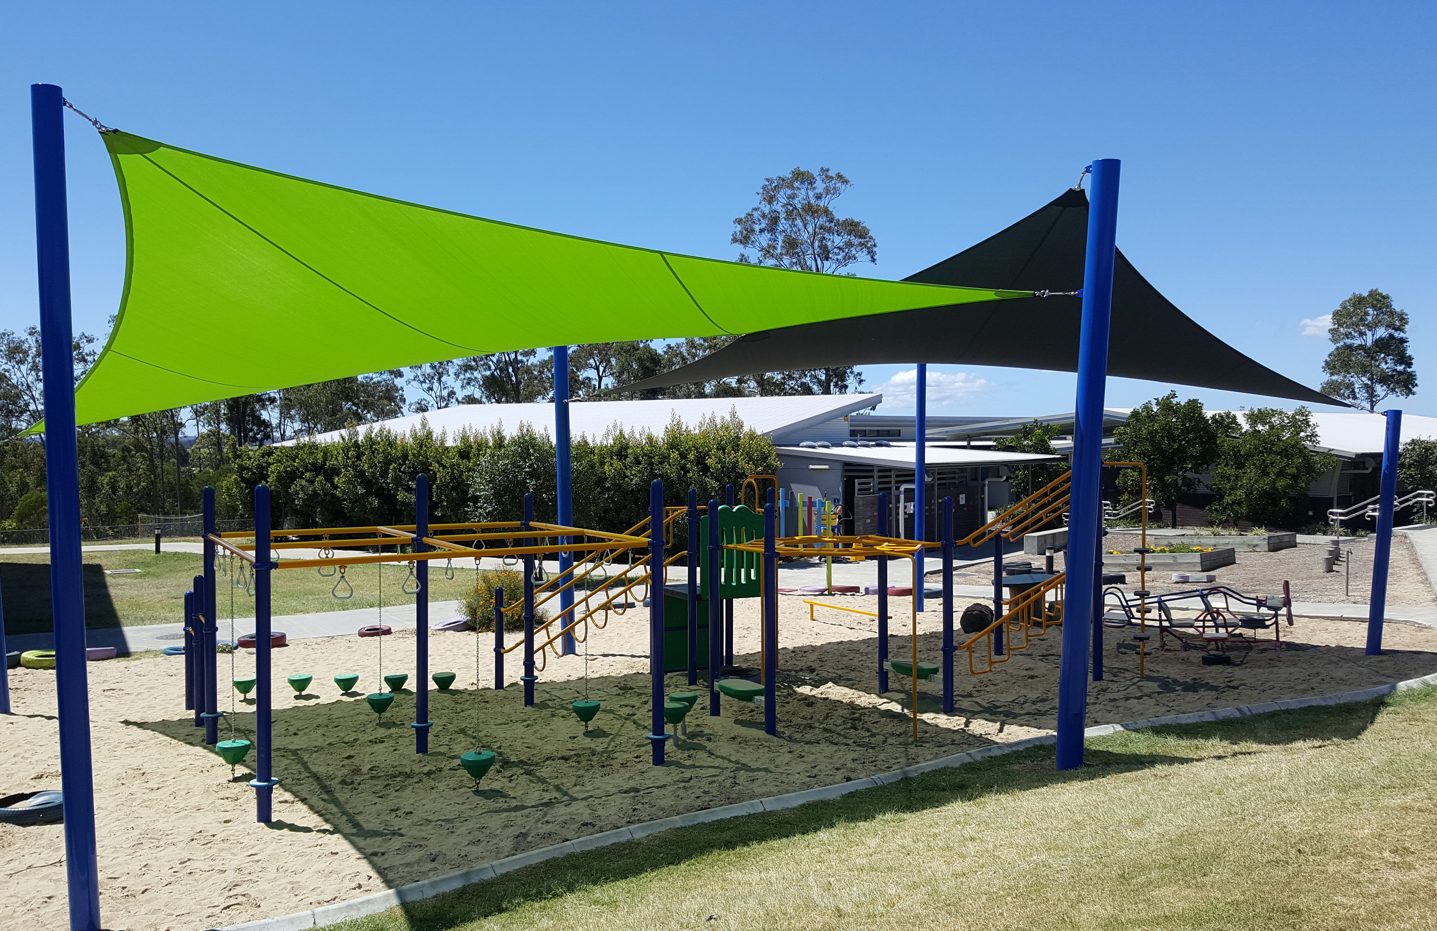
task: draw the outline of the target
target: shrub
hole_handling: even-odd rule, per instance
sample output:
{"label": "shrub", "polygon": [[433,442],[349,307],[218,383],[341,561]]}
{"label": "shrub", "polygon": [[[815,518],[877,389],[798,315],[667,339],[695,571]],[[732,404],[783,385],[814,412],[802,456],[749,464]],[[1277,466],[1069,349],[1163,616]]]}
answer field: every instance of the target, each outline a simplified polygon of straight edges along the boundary
{"label": "shrub", "polygon": [[[465,595],[461,603],[461,611],[471,629],[492,632],[494,628],[494,616],[495,590],[500,588],[504,590],[506,607],[518,604],[522,601],[524,586],[523,571],[514,569],[490,569],[481,571],[475,583]],[[522,617],[519,610],[505,614],[505,631],[522,629]],[[535,627],[547,622],[550,614],[543,607],[535,610]]]}

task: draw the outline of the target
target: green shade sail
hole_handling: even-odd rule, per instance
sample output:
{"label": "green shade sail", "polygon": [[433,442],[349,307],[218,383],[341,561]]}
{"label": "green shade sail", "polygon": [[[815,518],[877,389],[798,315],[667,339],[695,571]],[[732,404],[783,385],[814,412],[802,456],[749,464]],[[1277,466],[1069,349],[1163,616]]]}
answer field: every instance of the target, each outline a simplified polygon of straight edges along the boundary
{"label": "green shade sail", "polygon": [[119,182],[125,214],[128,252],[125,289],[115,330],[94,367],[76,391],[79,424],[344,377],[483,353],[607,341],[723,335],[856,316],[1028,296],[1029,292],[886,281],[781,270],[594,241],[410,204],[218,159],[121,132],[103,133]]}

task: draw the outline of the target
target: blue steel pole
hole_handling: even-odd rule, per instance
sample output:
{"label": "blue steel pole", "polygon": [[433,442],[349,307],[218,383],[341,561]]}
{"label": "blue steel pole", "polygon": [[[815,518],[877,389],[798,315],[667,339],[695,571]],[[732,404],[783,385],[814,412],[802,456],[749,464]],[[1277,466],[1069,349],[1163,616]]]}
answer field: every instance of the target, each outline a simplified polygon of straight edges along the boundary
{"label": "blue steel pole", "polygon": [[777,734],[776,711],[776,680],[778,640],[777,613],[778,609],[777,586],[776,511],[771,492],[764,506],[764,550],[762,563],[763,583],[762,624],[764,707],[764,731],[773,737]]}
{"label": "blue steel pole", "polygon": [[[926,539],[926,454],[927,394],[926,385],[927,363],[918,363],[917,368],[915,440],[915,506],[914,539],[921,542]],[[920,612],[924,611],[924,556],[921,545],[915,558],[918,569],[913,591],[916,610]]]}
{"label": "blue steel pole", "polygon": [[[553,367],[556,467],[557,521],[561,526],[574,526],[571,455],[569,346],[565,345],[553,347]],[[560,592],[561,627],[568,627],[573,622],[574,590],[572,586],[564,586]],[[562,585],[574,563],[571,551],[561,550],[559,554],[559,576]],[[576,639],[572,630],[561,636],[561,652],[565,655],[576,654]],[[571,537],[560,537],[561,544],[573,542]]]}
{"label": "blue steel pole", "polygon": [[688,659],[687,684],[692,686],[698,683],[698,602],[700,562],[699,555],[699,518],[697,490],[690,487],[687,502],[687,652]]}
{"label": "blue steel pole", "polygon": [[218,719],[223,716],[218,713],[218,682],[216,639],[218,630],[216,557],[218,550],[210,535],[218,532],[214,489],[207,485],[202,492],[202,526],[204,537],[202,544],[202,567],[203,595],[197,595],[196,610],[203,613],[206,619],[208,648],[202,655],[209,671],[207,711],[213,713],[213,726],[207,729],[207,742],[213,746],[218,738]]}
{"label": "blue steel pole", "polygon": [[501,690],[505,688],[504,677],[504,592],[502,587],[496,587],[494,594],[494,690]]}
{"label": "blue steel pole", "polygon": [[[889,654],[888,631],[889,614],[888,607],[888,559],[880,556],[877,562],[877,586],[878,590],[877,625],[878,653],[877,657],[878,673],[878,691],[881,695],[889,690],[888,658]],[[885,492],[878,495],[877,532],[879,536],[887,536],[889,532],[889,495]]]}
{"label": "blue steel pole", "polygon": [[1104,601],[1102,583],[1102,549],[1103,529],[1100,518],[1098,531],[1095,540],[1095,560],[1092,573],[1093,577],[1093,594],[1091,642],[1092,646],[1091,669],[1091,681],[1102,681],[1104,677],[1104,659],[1103,655],[1104,641],[1103,608]]}
{"label": "blue steel pole", "polygon": [[193,711],[193,723],[196,728],[202,726],[202,701],[198,697],[201,691],[201,674],[198,664],[200,653],[200,639],[196,630],[196,614],[194,608],[194,593],[193,588],[183,594],[183,611],[186,658],[186,709]]}
{"label": "blue steel pole", "polygon": [[[732,599],[724,599],[724,624],[725,662],[730,666],[734,665],[735,660],[734,629],[734,607]],[[732,509],[736,504],[735,488],[731,482],[725,485],[725,504]]]}
{"label": "blue steel pole", "polygon": [[1092,162],[1091,206],[1088,226],[1082,299],[1071,488],[1069,565],[1075,569],[1068,575],[1060,670],[1056,757],[1059,771],[1082,766],[1087,696],[1087,673],[1090,627],[1093,623],[1094,566],[1100,518],[1101,445],[1110,322],[1120,164],[1119,160],[1105,159]]}
{"label": "blue steel pole", "polygon": [[955,711],[954,680],[954,658],[956,650],[954,635],[954,585],[953,562],[955,546],[954,519],[954,503],[952,497],[944,497],[942,503],[942,594],[943,706],[945,714],[951,714]]}
{"label": "blue steel pole", "polygon": [[522,615],[524,644],[523,651],[523,674],[521,678],[523,685],[523,703],[525,707],[533,706],[535,701],[535,685],[537,678],[535,671],[534,639],[535,627],[534,588],[533,574],[535,557],[531,554],[524,556],[523,566],[525,577],[524,581]]}
{"label": "blue steel pole", "polygon": [[31,89],[37,261],[45,425],[44,429],[51,572],[51,590],[56,658],[56,682],[66,870],[71,929],[100,929],[100,919],[87,675],[73,365],[73,355],[63,117],[64,94],[58,85],[34,84]]}
{"label": "blue steel pole", "polygon": [[[429,733],[431,726],[428,715],[429,655],[429,584],[429,561],[415,560],[416,591],[415,596],[416,618],[416,690],[415,720],[411,726],[415,729],[416,754],[427,754],[429,747]],[[427,475],[420,473],[415,480],[416,538],[413,549],[417,553],[425,552],[431,548],[421,541],[429,534],[430,489]]]}
{"label": "blue steel pole", "polygon": [[208,601],[204,576],[200,575],[193,578],[194,605],[203,626],[201,658],[205,665],[205,686],[202,698],[204,709],[202,716],[204,722],[206,746],[214,746],[218,740],[218,721],[222,714],[218,711],[217,624],[212,615],[202,613]]}
{"label": "blue steel pole", "polygon": [[[0,592],[0,656],[6,657],[7,662],[0,664],[0,714],[11,714],[11,708],[8,677],[8,653],[6,646],[4,626],[3,592]],[[190,686],[187,679],[187,702],[189,698],[188,690]]]}
{"label": "blue steel pole", "polygon": [[1391,543],[1393,528],[1398,466],[1400,453],[1402,412],[1398,410],[1387,410],[1386,415],[1386,428],[1380,487],[1379,505],[1374,550],[1374,561],[1369,604],[1369,617],[1366,648],[1366,655],[1381,655]]}
{"label": "blue steel pole", "polygon": [[708,613],[709,667],[709,715],[717,717],[720,713],[720,695],[716,686],[722,662],[721,586],[722,564],[720,512],[717,498],[711,498],[708,503],[708,572],[704,583]]}
{"label": "blue steel pole", "polygon": [[664,658],[663,654],[664,604],[663,584],[664,572],[664,550],[663,529],[664,514],[662,481],[656,479],[651,482],[650,509],[650,585],[650,631],[651,731],[648,737],[651,747],[653,765],[663,765],[665,758],[665,744],[667,737],[664,714]]}
{"label": "blue steel pole", "polygon": [[275,783],[272,770],[272,663],[271,588],[272,584],[270,491],[266,485],[256,485],[254,493],[254,515],[255,535],[253,579],[255,602],[256,661],[255,749],[256,753],[255,779],[248,783],[256,790],[256,820],[260,823],[272,822],[272,794]]}

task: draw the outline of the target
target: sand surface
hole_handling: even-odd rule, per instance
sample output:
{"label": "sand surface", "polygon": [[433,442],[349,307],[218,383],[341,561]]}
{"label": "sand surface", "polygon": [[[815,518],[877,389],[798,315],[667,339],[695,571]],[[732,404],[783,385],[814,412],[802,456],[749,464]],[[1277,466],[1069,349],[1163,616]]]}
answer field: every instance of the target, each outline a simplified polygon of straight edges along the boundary
{"label": "sand surface", "polygon": [[[779,738],[764,735],[758,709],[727,700],[718,719],[701,703],[663,768],[649,766],[645,615],[636,610],[592,635],[586,693],[605,704],[587,735],[567,707],[586,692],[583,657],[550,660],[538,686],[539,705],[525,710],[519,687],[492,690],[492,635],[436,634],[431,638],[432,668],[459,672],[455,693],[431,692],[432,753],[414,753],[413,694],[401,695],[381,725],[360,697],[341,697],[330,677],[347,669],[361,673],[361,692],[377,686],[377,642],[350,637],[303,641],[276,651],[275,824],[257,826],[246,767],[233,779],[183,710],[183,660],[155,655],[89,665],[102,904],[107,929],[204,928],[292,912],[468,867],[520,851],[641,821],[841,781],[968,749],[1050,731],[1055,721],[1059,629],[988,676],[970,676],[959,654],[956,715],[942,715],[937,678],[921,684],[921,740],[912,742],[901,677],[887,695],[876,695],[874,621],[821,608],[814,623],[800,597],[781,597]],[[1387,629],[1388,655],[1368,658],[1361,651],[1365,628],[1353,622],[1297,620],[1288,650],[1256,649],[1242,666],[1205,667],[1196,652],[1168,651],[1150,656],[1147,679],[1138,679],[1136,658],[1109,641],[1106,679],[1091,688],[1089,723],[1106,723],[1290,697],[1333,693],[1437,672],[1437,630],[1394,624]],[[0,828],[0,858],[10,905],[0,918],[2,928],[63,928],[66,908],[61,827]],[[13,672],[15,717],[0,719],[0,793],[59,787],[53,680],[47,671]],[[455,760],[477,742],[497,750],[501,761],[476,791]],[[384,642],[385,672],[414,670],[414,636],[397,634]],[[931,598],[918,641],[925,661],[938,662],[940,612]],[[757,601],[738,602],[739,652],[757,649]],[[892,598],[894,656],[908,654],[908,600]],[[242,703],[220,733],[251,737],[252,715]],[[314,673],[313,697],[296,698],[283,679],[292,672]],[[252,673],[252,651],[234,657],[236,675]],[[848,596],[837,603],[871,610],[875,599]],[[506,665],[510,684],[519,676],[516,653]],[[668,677],[670,690],[683,689],[682,673]],[[220,657],[221,679],[230,679],[228,657]]]}

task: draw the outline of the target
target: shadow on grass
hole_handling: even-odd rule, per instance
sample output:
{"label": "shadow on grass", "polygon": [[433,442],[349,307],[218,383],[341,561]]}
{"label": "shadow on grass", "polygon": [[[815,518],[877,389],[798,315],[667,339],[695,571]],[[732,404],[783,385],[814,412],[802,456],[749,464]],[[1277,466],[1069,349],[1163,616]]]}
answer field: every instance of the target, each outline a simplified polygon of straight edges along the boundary
{"label": "shadow on grass", "polygon": [[[50,632],[52,624],[49,563],[0,562],[0,590],[3,594],[6,634],[19,635]],[[120,618],[110,594],[107,578],[100,563],[87,562],[82,565],[83,587],[87,628],[119,628]]]}

